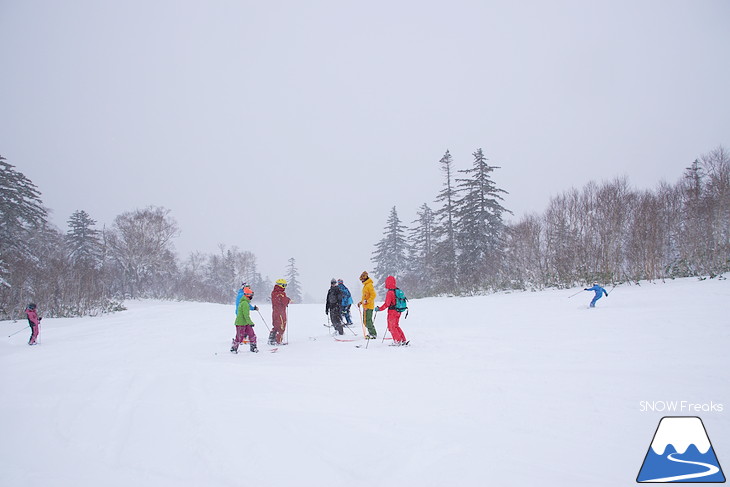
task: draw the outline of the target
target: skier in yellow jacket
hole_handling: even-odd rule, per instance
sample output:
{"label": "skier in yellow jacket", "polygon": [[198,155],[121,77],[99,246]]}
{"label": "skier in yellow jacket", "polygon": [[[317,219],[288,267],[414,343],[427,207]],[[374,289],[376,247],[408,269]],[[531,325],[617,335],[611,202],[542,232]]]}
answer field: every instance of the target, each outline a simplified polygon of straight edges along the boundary
{"label": "skier in yellow jacket", "polygon": [[368,334],[365,338],[373,339],[377,337],[377,332],[373,324],[373,316],[376,297],[376,293],[374,287],[373,282],[369,277],[367,272],[364,270],[360,277],[360,281],[363,283],[362,298],[357,307],[363,306],[364,310],[364,319]]}

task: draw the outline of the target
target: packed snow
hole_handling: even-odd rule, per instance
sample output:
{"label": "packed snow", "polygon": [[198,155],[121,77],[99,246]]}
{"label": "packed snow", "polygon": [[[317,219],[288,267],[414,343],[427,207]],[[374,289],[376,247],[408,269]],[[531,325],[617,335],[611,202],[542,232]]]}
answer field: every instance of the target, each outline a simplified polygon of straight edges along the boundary
{"label": "packed snow", "polygon": [[[40,346],[27,346],[29,329],[0,341],[0,486],[63,486],[400,486],[615,486],[633,484],[662,416],[701,416],[721,465],[730,465],[730,319],[730,279],[682,280],[617,286],[591,310],[587,305],[594,294],[577,289],[505,293],[477,297],[410,300],[409,317],[400,321],[411,347],[392,347],[382,339],[386,315],[379,313],[375,323],[380,336],[366,347],[359,323],[342,337],[355,341],[335,341],[326,327],[325,305],[290,305],[288,343],[273,354],[265,341],[272,313],[264,298],[270,290],[255,290],[261,314],[253,312],[261,353],[229,353],[234,330],[234,305],[131,300],[126,311],[99,317],[42,320]],[[680,401],[701,406],[690,411],[647,410],[642,404]],[[27,321],[0,322],[5,337],[23,327]],[[359,285],[350,288],[359,297]]]}

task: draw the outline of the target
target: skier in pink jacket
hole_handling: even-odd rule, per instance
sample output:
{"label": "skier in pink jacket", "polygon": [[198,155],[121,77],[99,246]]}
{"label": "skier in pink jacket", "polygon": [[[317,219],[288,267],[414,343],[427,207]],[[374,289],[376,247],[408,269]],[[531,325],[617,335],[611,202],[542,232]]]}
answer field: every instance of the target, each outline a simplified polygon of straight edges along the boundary
{"label": "skier in pink jacket", "polygon": [[376,311],[382,311],[388,308],[387,321],[388,329],[393,337],[394,345],[399,346],[407,346],[409,343],[399,325],[399,323],[401,312],[396,309],[396,280],[394,276],[388,276],[385,281],[385,286],[387,290],[385,301],[383,305],[374,307]]}
{"label": "skier in pink jacket", "polygon": [[31,335],[29,341],[29,345],[35,345],[37,338],[39,334],[39,330],[41,318],[38,317],[36,309],[37,307],[35,303],[30,303],[25,310],[31,329]]}

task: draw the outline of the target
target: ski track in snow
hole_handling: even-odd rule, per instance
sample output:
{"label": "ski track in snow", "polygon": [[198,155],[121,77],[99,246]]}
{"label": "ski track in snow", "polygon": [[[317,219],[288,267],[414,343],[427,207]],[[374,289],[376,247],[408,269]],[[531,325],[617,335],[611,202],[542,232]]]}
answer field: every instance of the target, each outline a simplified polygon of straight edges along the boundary
{"label": "ski track in snow", "polygon": [[[379,338],[368,343],[358,334],[356,342],[336,342],[322,325],[322,305],[293,305],[290,309],[289,344],[270,354],[266,328],[258,315],[254,316],[260,353],[229,353],[233,327],[233,305],[148,301],[127,302],[128,311],[95,318],[43,319],[41,346],[29,347],[24,333],[0,341],[0,483],[3,487],[166,486],[401,486],[580,486],[603,487],[632,483],[661,414],[639,412],[641,400],[684,400],[730,404],[730,391],[725,386],[730,365],[730,333],[727,323],[730,281],[685,279],[670,282],[619,286],[587,314],[585,308],[593,293],[574,294],[579,289],[507,293],[469,298],[412,299],[408,318],[400,322],[411,346],[400,348],[382,342],[386,316],[375,318]],[[720,454],[730,450],[730,421],[725,414],[702,413]],[[0,322],[7,336],[24,323]],[[269,322],[270,306],[258,303]]]}

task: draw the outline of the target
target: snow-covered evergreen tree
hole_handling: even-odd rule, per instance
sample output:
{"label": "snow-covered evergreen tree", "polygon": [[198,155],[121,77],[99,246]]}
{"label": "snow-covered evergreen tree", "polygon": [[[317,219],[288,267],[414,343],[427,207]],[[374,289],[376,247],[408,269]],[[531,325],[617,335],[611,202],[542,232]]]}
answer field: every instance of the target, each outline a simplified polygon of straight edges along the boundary
{"label": "snow-covered evergreen tree", "polygon": [[47,222],[47,212],[42,203],[39,191],[31,180],[0,156],[0,280],[4,276],[12,262],[15,258],[29,257],[26,244],[28,233],[31,229],[43,227]]}
{"label": "snow-covered evergreen tree", "polygon": [[84,210],[78,210],[72,214],[68,221],[69,228],[65,236],[65,245],[69,269],[69,279],[66,303],[64,314],[75,315],[92,314],[109,309],[110,303],[109,287],[105,285],[103,269],[104,253],[101,232],[93,227],[96,223]]}
{"label": "snow-covered evergreen tree", "polygon": [[98,268],[101,263],[102,255],[102,247],[100,235],[100,231],[94,228],[96,222],[84,210],[78,210],[73,213],[68,221],[69,228],[66,235],[66,241],[68,249],[70,263],[75,267],[85,269],[93,269]]}
{"label": "snow-covered evergreen tree", "polygon": [[287,296],[291,298],[294,303],[302,303],[303,299],[302,290],[299,281],[299,273],[297,268],[295,259],[293,257],[288,260],[288,264],[286,273],[287,285]]}
{"label": "snow-covered evergreen tree", "polygon": [[18,312],[22,310],[24,301],[29,298],[28,291],[33,289],[35,276],[39,276],[42,263],[35,251],[35,238],[39,232],[43,233],[48,230],[47,211],[41,201],[40,192],[31,180],[0,156],[0,316],[7,318],[16,317]]}
{"label": "snow-covered evergreen tree", "polygon": [[375,266],[374,271],[375,279],[379,284],[383,283],[388,275],[393,275],[397,277],[403,276],[407,270],[407,255],[408,247],[405,235],[407,228],[402,223],[398,216],[395,205],[391,211],[386,223],[384,236],[376,245],[376,249],[373,253],[372,261]]}
{"label": "snow-covered evergreen tree", "polygon": [[453,159],[448,149],[439,162],[445,179],[442,189],[434,201],[442,206],[435,210],[433,234],[435,242],[434,255],[434,280],[437,292],[453,293],[456,289],[457,277],[457,248],[455,224],[456,220],[455,213],[455,204],[458,198],[458,192],[454,182]]}
{"label": "snow-covered evergreen tree", "polygon": [[435,274],[435,239],[434,232],[435,218],[434,213],[425,202],[417,212],[418,218],[413,222],[415,226],[409,230],[409,250],[408,269],[403,287],[409,289],[410,296],[427,296],[433,294],[438,285]]}
{"label": "snow-covered evergreen tree", "polygon": [[499,167],[489,165],[480,147],[474,154],[472,168],[458,171],[467,177],[455,179],[461,196],[454,204],[455,228],[458,247],[459,279],[460,287],[469,292],[501,285],[499,274],[502,268],[504,257],[505,227],[502,216],[507,210],[500,203],[503,199],[501,195],[507,193],[505,190],[498,188],[492,179],[492,172]]}

